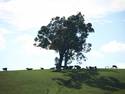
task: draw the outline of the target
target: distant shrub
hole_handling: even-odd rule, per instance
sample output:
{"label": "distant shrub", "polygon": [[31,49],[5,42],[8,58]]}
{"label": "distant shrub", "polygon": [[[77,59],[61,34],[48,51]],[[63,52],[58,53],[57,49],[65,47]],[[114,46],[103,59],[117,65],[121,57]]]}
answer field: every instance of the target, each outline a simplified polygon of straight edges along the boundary
{"label": "distant shrub", "polygon": [[54,67],[50,68],[50,70],[57,70],[55,69],[57,68]]}

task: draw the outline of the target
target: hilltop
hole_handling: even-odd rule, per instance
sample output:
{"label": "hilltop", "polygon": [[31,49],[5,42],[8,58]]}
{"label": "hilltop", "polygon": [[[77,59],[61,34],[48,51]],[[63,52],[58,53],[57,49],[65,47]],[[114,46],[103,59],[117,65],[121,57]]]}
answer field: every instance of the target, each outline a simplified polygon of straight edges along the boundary
{"label": "hilltop", "polygon": [[125,77],[124,72],[125,74],[125,69],[99,69],[96,71],[91,71],[81,70],[79,71],[77,70],[57,72],[53,72],[52,70],[32,70],[26,71],[28,70],[13,71],[9,71],[5,72],[1,71],[0,74],[0,94],[125,94]]}

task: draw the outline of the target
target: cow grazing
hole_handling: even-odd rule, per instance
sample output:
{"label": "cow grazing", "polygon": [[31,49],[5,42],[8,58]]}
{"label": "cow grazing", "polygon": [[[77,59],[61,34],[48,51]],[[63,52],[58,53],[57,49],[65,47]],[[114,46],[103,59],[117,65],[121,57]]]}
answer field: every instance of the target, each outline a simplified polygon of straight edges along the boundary
{"label": "cow grazing", "polygon": [[93,70],[93,71],[97,70],[97,67],[95,66],[91,66],[87,67],[86,65],[86,69],[89,70]]}
{"label": "cow grazing", "polygon": [[71,69],[69,70],[73,69],[73,66],[68,66],[68,69]]}
{"label": "cow grazing", "polygon": [[33,70],[33,68],[26,68],[26,70]]}
{"label": "cow grazing", "polygon": [[95,70],[95,67],[89,66],[90,71],[91,70]]}
{"label": "cow grazing", "polygon": [[112,65],[112,68],[117,69],[117,66],[116,65]]}
{"label": "cow grazing", "polygon": [[39,68],[42,70],[44,70],[44,68]]}
{"label": "cow grazing", "polygon": [[76,68],[74,69],[80,69],[82,68],[78,65],[73,66]]}
{"label": "cow grazing", "polygon": [[94,70],[97,70],[97,66],[93,67],[96,69]]}
{"label": "cow grazing", "polygon": [[7,71],[7,68],[3,68],[3,71]]}

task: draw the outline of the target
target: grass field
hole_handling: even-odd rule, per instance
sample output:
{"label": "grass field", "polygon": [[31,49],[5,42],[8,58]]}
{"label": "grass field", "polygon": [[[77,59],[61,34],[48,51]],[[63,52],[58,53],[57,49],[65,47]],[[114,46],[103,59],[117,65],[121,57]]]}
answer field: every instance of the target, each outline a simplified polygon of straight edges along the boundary
{"label": "grass field", "polygon": [[59,72],[53,72],[50,70],[35,70],[25,71],[27,70],[14,71],[0,72],[0,94],[125,94],[125,69],[106,69],[108,70],[102,69],[100,69],[94,72],[92,71],[80,70],[81,71],[76,70]]}

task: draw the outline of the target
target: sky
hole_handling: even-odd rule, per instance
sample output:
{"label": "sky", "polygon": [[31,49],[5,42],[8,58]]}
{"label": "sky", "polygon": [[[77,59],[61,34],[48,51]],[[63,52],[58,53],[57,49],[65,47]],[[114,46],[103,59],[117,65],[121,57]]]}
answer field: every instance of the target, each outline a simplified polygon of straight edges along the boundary
{"label": "sky", "polygon": [[[39,69],[40,67],[47,68],[54,67],[55,61],[54,63],[54,58],[59,54],[52,50],[47,50],[37,47],[33,46],[35,36],[36,38],[37,33],[41,26],[46,25],[50,22],[51,18],[58,16],[62,17],[64,16],[66,17],[77,14],[79,12],[80,12],[85,15],[85,21],[86,23],[91,22],[95,31],[95,33],[90,34],[87,40],[87,42],[93,43],[92,44],[92,50],[88,53],[86,54],[87,60],[87,61],[82,63],[80,66],[84,67],[89,66],[96,66],[100,68],[105,68],[106,66],[111,67],[113,66],[111,65],[117,65],[119,69],[120,68],[125,68],[125,33],[125,0],[0,0],[0,70],[2,70],[2,68],[7,67],[9,71],[10,70],[20,70],[24,69],[28,67],[31,67],[35,69]],[[75,61],[73,64],[77,64]]]}

